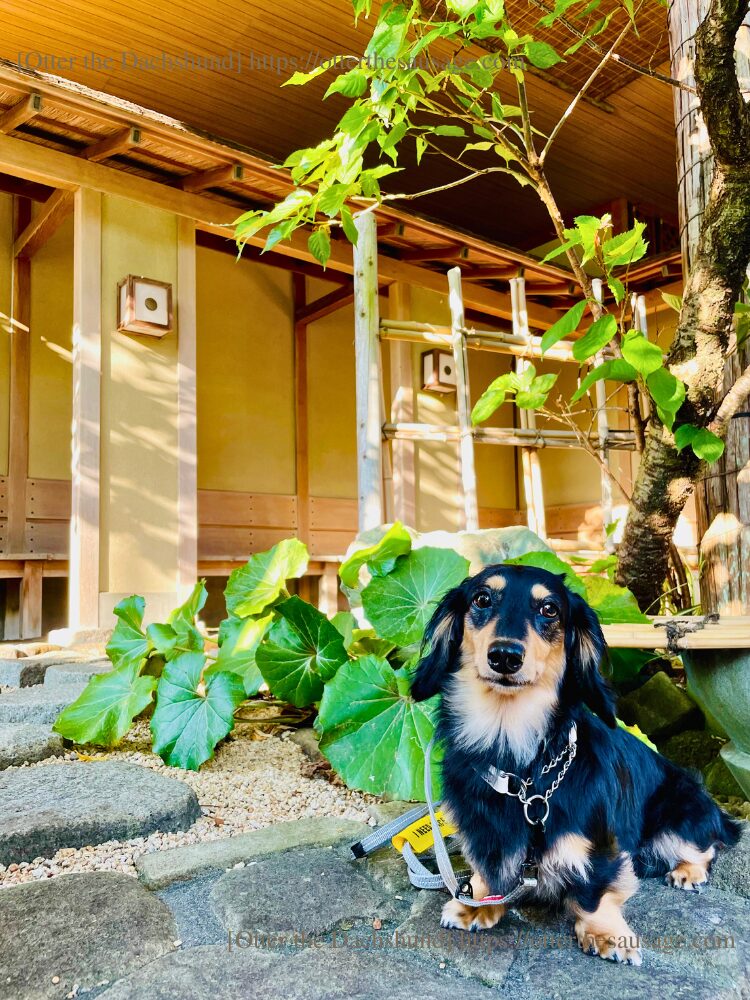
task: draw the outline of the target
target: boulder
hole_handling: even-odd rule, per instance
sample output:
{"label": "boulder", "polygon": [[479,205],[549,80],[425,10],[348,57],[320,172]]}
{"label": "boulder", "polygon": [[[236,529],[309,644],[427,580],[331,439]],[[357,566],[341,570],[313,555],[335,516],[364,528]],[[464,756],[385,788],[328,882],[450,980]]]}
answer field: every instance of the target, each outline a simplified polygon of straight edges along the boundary
{"label": "boulder", "polygon": [[700,710],[690,698],[686,692],[673,683],[665,672],[658,672],[639,688],[619,700],[618,705],[618,714],[623,721],[630,725],[635,724],[652,739],[658,741],[688,729],[695,729],[702,726],[703,720]]}

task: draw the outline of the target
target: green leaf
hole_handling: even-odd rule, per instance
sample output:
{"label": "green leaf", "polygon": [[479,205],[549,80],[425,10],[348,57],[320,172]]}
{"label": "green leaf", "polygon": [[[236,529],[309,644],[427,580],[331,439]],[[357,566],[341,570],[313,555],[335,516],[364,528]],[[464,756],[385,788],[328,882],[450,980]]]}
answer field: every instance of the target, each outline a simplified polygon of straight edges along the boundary
{"label": "green leaf", "polygon": [[466,135],[465,131],[462,126],[444,125],[440,125],[430,129],[436,136],[443,136],[462,137]]}
{"label": "green leaf", "polygon": [[233,616],[223,621],[219,634],[219,653],[215,662],[205,669],[204,673],[206,677],[218,672],[231,672],[242,679],[246,696],[251,697],[258,693],[264,681],[256,662],[256,652],[274,617],[273,613],[262,617],[242,619]]}
{"label": "green leaf", "polygon": [[633,228],[603,242],[602,247],[602,253],[608,268],[629,265],[641,259],[647,253],[648,243],[642,238],[646,227],[644,223],[636,222]]}
{"label": "green leaf", "polygon": [[505,560],[505,564],[512,565],[530,566],[542,569],[557,575],[563,575],[565,585],[574,592],[583,596],[585,592],[585,584],[582,578],[575,573],[570,565],[551,552],[528,552],[520,556]]}
{"label": "green leaf", "polygon": [[663,363],[663,358],[661,350],[657,345],[652,343],[641,332],[631,331],[622,339],[622,355],[638,373],[645,378],[653,372],[662,367]]}
{"label": "green leaf", "polygon": [[587,601],[594,610],[602,624],[649,622],[650,618],[641,612],[634,596],[629,589],[614,584],[605,577],[593,576],[586,578],[585,584],[586,588],[585,596]]}
{"label": "green leaf", "polygon": [[681,311],[683,301],[682,296],[661,291],[660,293],[664,301],[668,306],[679,314]]}
{"label": "green leaf", "polygon": [[[515,400],[516,406],[522,409],[537,410],[546,403],[548,396],[558,377],[554,372],[543,375],[534,377],[527,389],[520,389],[516,394]],[[535,370],[532,365],[527,370]]]}
{"label": "green leaf", "polygon": [[576,331],[580,323],[587,303],[585,299],[573,306],[543,334],[541,342],[541,350],[543,354],[561,340]]}
{"label": "green leaf", "polygon": [[93,676],[77,699],[62,711],[52,728],[64,738],[79,744],[91,744],[108,747],[114,746],[122,739],[131,727],[135,717],[145,710],[151,702],[158,678],[139,675],[139,662],[127,662],[108,673]]}
{"label": "green leaf", "polygon": [[710,463],[720,459],[725,449],[725,444],[723,440],[706,428],[699,428],[689,424],[679,426],[675,432],[675,444],[678,452],[682,451],[687,445],[691,446],[693,451],[698,458]]}
{"label": "green leaf", "polygon": [[322,695],[324,685],[348,659],[341,635],[326,617],[310,604],[295,596],[277,606],[276,610],[282,617],[274,623],[256,654],[256,662],[266,682],[274,695],[298,707],[304,707],[318,701]]}
{"label": "green leaf", "polygon": [[296,72],[286,81],[281,86],[297,86],[304,85],[326,72],[329,66],[324,63],[308,73],[300,72]]}
{"label": "green leaf", "polygon": [[308,240],[308,248],[313,255],[324,267],[330,257],[331,249],[331,244],[329,232],[326,227],[322,227],[315,230],[310,236]]}
{"label": "green leaf", "polygon": [[167,623],[155,623],[148,626],[146,632],[153,645],[155,651],[166,659],[171,659],[183,652],[202,651],[204,647],[204,637],[195,625],[195,619],[204,606],[207,598],[205,581],[201,580],[196,583],[191,593],[184,603],[170,613]]}
{"label": "green leaf", "polygon": [[365,51],[369,65],[376,69],[387,67],[388,61],[397,57],[404,42],[408,25],[407,13],[404,8],[396,6],[391,8],[379,21]]}
{"label": "green leaf", "polygon": [[275,602],[283,592],[287,579],[302,577],[306,571],[309,557],[306,545],[297,539],[284,539],[269,550],[252,556],[245,565],[231,573],[225,590],[226,606],[229,613],[241,618],[259,614],[267,607]]}
{"label": "green leaf", "polygon": [[[320,749],[349,787],[406,800],[424,800],[424,752],[434,733],[439,701],[437,697],[416,704],[409,694],[409,677],[405,670],[394,671],[386,660],[371,655],[344,665],[326,686],[318,715],[318,727],[321,732]],[[433,754],[433,791],[439,796],[438,754]]]}
{"label": "green leaf", "polygon": [[374,577],[362,592],[362,603],[368,619],[380,636],[402,645],[409,645],[420,641],[426,626],[439,601],[447,591],[461,583],[469,573],[469,562],[452,550],[424,547],[401,557],[391,573],[383,577]]}
{"label": "green leaf", "polygon": [[590,359],[602,350],[613,338],[617,331],[617,322],[615,316],[611,314],[605,314],[593,323],[591,325],[585,335],[574,343],[572,352],[575,359],[582,362]]}
{"label": "green leaf", "polygon": [[561,62],[564,61],[550,44],[542,41],[529,41],[524,46],[524,51],[531,64],[540,69],[548,69]]}
{"label": "green leaf", "polygon": [[586,394],[594,383],[603,379],[624,382],[634,381],[637,377],[637,372],[628,362],[621,359],[613,359],[605,362],[588,372],[571,398],[571,403],[575,403]]}
{"label": "green leaf", "polygon": [[352,246],[356,246],[358,241],[358,232],[350,209],[344,205],[341,209],[340,216],[344,233]]}
{"label": "green leaf", "polygon": [[667,368],[660,368],[650,374],[646,380],[647,387],[651,396],[656,404],[659,418],[666,427],[671,430],[676,415],[685,399],[686,391],[684,383],[677,379]]}
{"label": "green leaf", "polygon": [[318,209],[330,218],[338,215],[344,203],[353,190],[353,185],[334,183],[323,192],[318,203]]}
{"label": "green leaf", "polygon": [[339,571],[339,575],[344,585],[351,588],[357,587],[359,580],[359,573],[362,566],[367,565],[373,575],[381,575],[391,571],[397,558],[410,552],[412,547],[411,536],[401,522],[396,521],[377,543],[356,550],[344,561]]}
{"label": "green leaf", "polygon": [[211,757],[218,742],[227,736],[234,726],[234,711],[245,698],[245,691],[241,678],[233,673],[216,673],[203,680],[202,675],[206,657],[201,653],[186,653],[167,663],[158,684],[157,702],[151,722],[154,749],[168,765],[194,770]]}
{"label": "green leaf", "polygon": [[518,376],[513,372],[509,372],[496,378],[484,392],[474,406],[471,415],[472,424],[476,425],[486,420],[505,402],[507,398],[515,392],[518,386]]}
{"label": "green leaf", "polygon": [[355,68],[337,77],[330,85],[324,95],[324,99],[335,93],[339,93],[347,97],[352,98],[360,97],[366,90],[368,81],[368,77],[365,71],[359,68]]}
{"label": "green leaf", "polygon": [[[635,649],[625,649],[609,648],[610,667],[609,675],[615,684],[631,681],[637,677],[648,663],[654,659],[654,653]],[[619,719],[618,724],[622,725]]]}
{"label": "green leaf", "polygon": [[152,642],[143,631],[142,625],[145,608],[144,597],[134,595],[119,602],[113,611],[118,620],[110,640],[106,647],[106,652],[114,667],[129,665],[139,665],[148,655],[153,648]]}

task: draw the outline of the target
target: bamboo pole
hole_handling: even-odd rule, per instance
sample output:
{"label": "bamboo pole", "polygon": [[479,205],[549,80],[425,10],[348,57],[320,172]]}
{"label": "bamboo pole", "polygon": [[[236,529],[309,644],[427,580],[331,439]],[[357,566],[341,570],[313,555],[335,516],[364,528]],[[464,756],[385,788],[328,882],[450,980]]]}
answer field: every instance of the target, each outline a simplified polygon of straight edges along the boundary
{"label": "bamboo pole", "polygon": [[[391,397],[390,418],[393,424],[412,420],[414,416],[414,393],[411,344],[402,340],[390,343],[390,393]],[[416,521],[416,499],[415,446],[402,442],[395,443],[392,451],[393,495],[394,516],[407,525],[414,525]],[[388,289],[389,321],[407,322],[411,312],[411,290],[409,285],[395,281]]]}
{"label": "bamboo pole", "polygon": [[[500,331],[478,331],[470,329],[465,331],[464,336],[467,349],[480,350],[527,358],[542,358],[541,338],[533,335],[526,341],[511,334]],[[451,344],[451,328],[415,322],[397,321],[382,321],[380,329],[381,340],[392,341],[406,341],[450,348]],[[571,341],[561,341],[543,354],[544,358],[557,361],[574,362]]]}
{"label": "bamboo pole", "polygon": [[364,531],[380,525],[383,520],[382,474],[381,391],[380,357],[378,338],[379,322],[378,303],[377,248],[377,232],[374,216],[370,213],[360,215],[356,221],[358,240],[354,250],[356,410],[357,420],[358,495],[359,530]]}
{"label": "bamboo pole", "polygon": [[[600,476],[601,492],[601,502],[603,517],[604,540],[605,548],[610,552],[614,552],[614,541],[607,532],[607,527],[613,523],[613,505],[612,480],[609,471],[610,464],[608,450],[609,427],[606,406],[606,385],[604,380],[598,380],[595,385],[595,396],[597,411],[597,431],[599,443],[599,454],[602,461]],[[594,296],[601,305],[602,297],[602,280],[595,277],[592,281],[592,289]],[[595,360],[596,365],[602,364],[604,357],[603,352],[596,355]]]}
{"label": "bamboo pole", "polygon": [[451,315],[451,343],[457,387],[457,412],[459,428],[459,458],[464,510],[464,526],[466,530],[477,530],[479,526],[474,451],[474,440],[472,432],[470,393],[468,363],[464,333],[465,321],[461,281],[461,271],[459,267],[454,267],[448,272],[449,300]]}
{"label": "bamboo pole", "polygon": [[[481,427],[474,427],[470,433],[476,442],[504,445],[515,447],[544,448],[581,448],[578,436],[574,431],[561,430]],[[386,423],[383,428],[383,436],[389,440],[414,441],[438,441],[443,442],[460,440],[461,429],[456,425],[441,426],[422,423]],[[621,450],[633,450],[635,446],[634,436],[630,430],[621,430],[610,433],[610,448]],[[596,447],[598,440],[595,436],[591,441]]]}

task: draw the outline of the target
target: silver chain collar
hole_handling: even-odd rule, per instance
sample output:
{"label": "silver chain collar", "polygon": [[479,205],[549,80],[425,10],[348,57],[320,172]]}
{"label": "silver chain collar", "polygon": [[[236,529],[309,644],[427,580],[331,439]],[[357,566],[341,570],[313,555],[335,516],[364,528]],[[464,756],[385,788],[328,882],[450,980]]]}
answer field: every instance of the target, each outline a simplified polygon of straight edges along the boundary
{"label": "silver chain collar", "polygon": [[[534,787],[533,779],[524,779],[512,772],[508,772],[489,766],[481,776],[492,788],[500,794],[518,798],[523,806],[525,821],[531,825],[544,827],[550,811],[549,800],[563,780],[577,753],[577,726],[572,724],[567,745],[555,758],[542,767],[540,777],[549,773],[564,760],[563,765],[547,790],[543,793],[528,794],[528,790]],[[530,818],[530,805],[537,801],[542,803],[544,811],[539,818]],[[512,778],[518,782],[518,791],[511,790],[510,786]]]}

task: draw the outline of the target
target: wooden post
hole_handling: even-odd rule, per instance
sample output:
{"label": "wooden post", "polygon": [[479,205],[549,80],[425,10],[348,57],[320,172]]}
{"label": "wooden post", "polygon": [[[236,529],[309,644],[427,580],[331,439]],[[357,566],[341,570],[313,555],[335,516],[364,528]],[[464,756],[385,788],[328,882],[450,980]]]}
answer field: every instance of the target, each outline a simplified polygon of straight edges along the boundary
{"label": "wooden post", "polygon": [[[538,451],[534,448],[521,448],[524,489],[527,508],[527,523],[529,528],[542,538],[546,537],[546,521],[541,468]],[[525,280],[522,276],[510,279],[510,290],[513,313],[513,334],[530,341],[525,292]],[[532,411],[518,408],[521,429],[536,430],[536,414]],[[529,361],[519,357],[515,362],[516,373],[520,374],[529,367]]]}
{"label": "wooden post", "polygon": [[307,395],[307,320],[297,319],[298,314],[306,307],[306,279],[303,274],[293,273],[293,305],[295,314],[294,331],[295,418],[295,456],[297,511],[297,537],[308,545],[310,540],[309,444],[309,429]]}
{"label": "wooden post", "polygon": [[448,272],[449,294],[449,301],[451,316],[451,339],[457,388],[457,414],[459,430],[459,458],[464,510],[464,526],[466,530],[477,530],[479,525],[478,520],[478,508],[474,454],[474,443],[471,420],[471,407],[468,363],[465,336],[465,320],[460,267],[454,267]]}
{"label": "wooden post", "polygon": [[196,255],[194,222],[185,218],[178,218],[177,251],[178,420],[177,434],[178,456],[178,591],[185,597],[197,581],[198,544],[197,479],[197,412],[196,361],[197,339],[196,312]]}
{"label": "wooden post", "polygon": [[[607,470],[610,466],[608,445],[609,429],[608,417],[606,409],[606,384],[604,380],[600,380],[595,383],[595,398],[597,410],[597,432],[599,443],[599,453],[603,464],[600,473],[601,495],[605,548],[610,552],[614,552],[614,541],[606,530],[613,520],[613,505],[612,480]],[[591,280],[593,293],[598,302],[602,303],[602,279],[596,278]],[[600,365],[604,359],[598,354],[595,359],[595,364]]]}
{"label": "wooden post", "polygon": [[354,249],[355,339],[359,530],[364,531],[380,525],[383,520],[382,477],[381,384],[379,358],[379,320],[377,264],[377,231],[373,213],[366,213],[357,218],[358,241]]}
{"label": "wooden post", "polygon": [[100,482],[101,308],[101,194],[90,189],[82,188],[75,193],[74,220],[74,279],[72,460],[69,574],[69,627],[74,630],[99,627],[100,564],[99,560]]}
{"label": "wooden post", "polygon": [[[750,612],[750,579],[746,570],[750,560],[750,418],[741,417],[730,422],[723,457],[710,465],[695,491],[698,536],[701,550],[701,601],[704,611],[736,615]],[[684,274],[688,272],[696,245],[713,173],[713,161],[695,93],[673,87],[677,150],[678,203]],[[694,86],[695,33],[710,7],[709,0],[671,0],[669,8],[669,29],[672,58],[672,75],[689,85]],[[735,47],[735,64],[746,101],[750,72],[749,17],[739,30]],[[750,362],[750,344],[746,343],[726,361],[723,387],[726,392]],[[750,398],[738,408],[744,412],[750,410]]]}
{"label": "wooden post", "polygon": [[[394,517],[409,526],[416,526],[415,444],[395,439],[392,446],[392,472]],[[412,345],[407,342],[395,342],[390,343],[390,376],[391,396],[390,423],[408,423],[414,421],[414,396],[412,358]],[[395,282],[388,288],[389,310],[389,320],[411,320],[411,303],[410,286],[402,282]]]}

